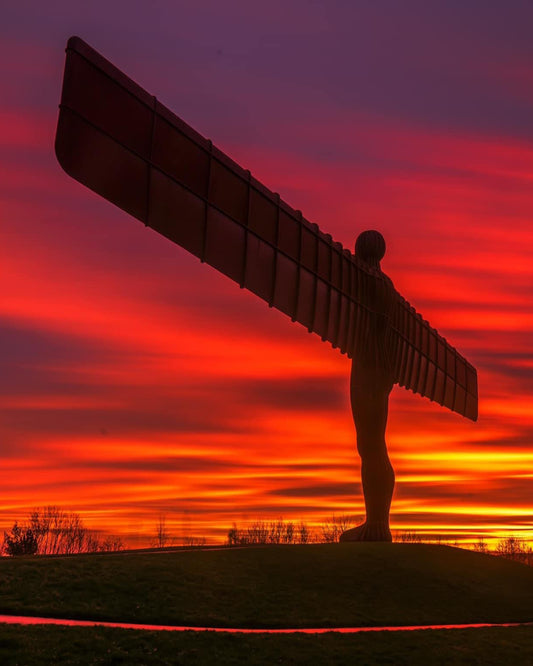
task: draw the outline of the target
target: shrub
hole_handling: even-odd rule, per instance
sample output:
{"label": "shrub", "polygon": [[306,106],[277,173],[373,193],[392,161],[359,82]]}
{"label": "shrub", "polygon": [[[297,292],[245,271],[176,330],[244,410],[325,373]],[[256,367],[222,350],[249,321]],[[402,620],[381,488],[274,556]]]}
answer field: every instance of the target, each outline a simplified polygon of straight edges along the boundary
{"label": "shrub", "polygon": [[27,527],[20,527],[16,521],[10,532],[4,532],[4,542],[3,549],[8,556],[29,555],[33,555],[37,553],[38,547],[38,541],[33,531]]}

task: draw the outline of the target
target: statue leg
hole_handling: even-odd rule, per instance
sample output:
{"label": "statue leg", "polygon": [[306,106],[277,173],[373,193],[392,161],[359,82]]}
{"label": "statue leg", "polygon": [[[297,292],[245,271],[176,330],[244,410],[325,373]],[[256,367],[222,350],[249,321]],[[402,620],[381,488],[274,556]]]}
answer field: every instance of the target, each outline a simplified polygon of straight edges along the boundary
{"label": "statue leg", "polygon": [[361,460],[361,473],[366,512],[366,520],[362,525],[344,532],[341,536],[340,541],[392,541],[389,523],[389,515],[395,479],[394,472],[387,453],[385,434],[388,412],[388,401],[392,386],[392,382],[378,373],[352,367],[351,386],[351,405],[357,436],[357,447]]}

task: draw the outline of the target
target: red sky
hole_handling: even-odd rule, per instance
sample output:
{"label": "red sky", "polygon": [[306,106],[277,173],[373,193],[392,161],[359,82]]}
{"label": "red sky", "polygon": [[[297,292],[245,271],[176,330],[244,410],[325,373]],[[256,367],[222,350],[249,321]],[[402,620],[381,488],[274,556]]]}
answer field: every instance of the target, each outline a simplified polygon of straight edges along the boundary
{"label": "red sky", "polygon": [[81,513],[88,525],[133,540],[149,540],[162,513],[173,535],[222,539],[233,522],[282,517],[318,523],[334,513],[362,516],[362,500],[348,394],[349,360],[219,274],[68,178],[54,159],[53,145],[66,39],[73,33],[83,38],[291,204],[349,248],[363,228],[379,228],[389,244],[383,267],[399,291],[479,369],[480,419],[476,425],[400,388],[394,389],[388,431],[389,450],[397,477],[391,527],[468,539],[515,534],[533,540],[533,362],[532,358],[533,224],[533,9],[518,1],[491,10],[484,2],[380,3],[273,2],[263,7],[245,2],[129,3],[127,16],[99,0],[91,3],[21,2],[3,12],[0,45],[0,278],[0,532],[35,507],[53,503]]}

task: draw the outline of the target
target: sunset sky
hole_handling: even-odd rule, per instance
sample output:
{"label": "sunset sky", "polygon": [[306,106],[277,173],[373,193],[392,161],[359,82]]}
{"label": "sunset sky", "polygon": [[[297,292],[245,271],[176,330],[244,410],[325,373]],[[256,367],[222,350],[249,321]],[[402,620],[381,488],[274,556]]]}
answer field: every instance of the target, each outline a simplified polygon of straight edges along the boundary
{"label": "sunset sky", "polygon": [[480,419],[476,424],[398,387],[393,390],[388,431],[389,449],[397,480],[391,519],[392,529],[467,540],[515,535],[533,539],[533,3],[524,1],[489,3],[480,0],[278,1],[231,0],[43,2],[21,0],[1,10],[0,31],[0,534],[36,506],[55,504],[80,513],[89,527],[122,537],[127,543],[144,545],[153,537],[160,514],[174,537],[201,536],[220,542],[233,523],[281,517],[317,524],[334,514],[364,514],[348,391],[350,360],[254,296],[68,177],[57,163],[53,148],[67,38],[77,34],[293,206],[350,249],[360,231],[374,227],[384,234],[388,248],[382,267],[398,289],[478,370]]}

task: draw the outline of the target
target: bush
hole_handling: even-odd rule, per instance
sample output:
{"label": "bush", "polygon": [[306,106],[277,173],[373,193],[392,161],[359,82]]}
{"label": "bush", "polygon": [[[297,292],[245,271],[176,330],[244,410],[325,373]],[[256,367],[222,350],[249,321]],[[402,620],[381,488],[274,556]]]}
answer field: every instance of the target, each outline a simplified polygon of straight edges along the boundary
{"label": "bush", "polygon": [[4,532],[4,540],[3,549],[8,556],[29,555],[37,554],[38,546],[37,538],[31,529],[27,527],[20,527],[16,521],[10,532]]}
{"label": "bush", "polygon": [[533,552],[531,548],[527,546],[526,542],[520,538],[511,536],[498,542],[496,550],[496,555],[509,559],[525,563],[531,565],[533,558]]}

